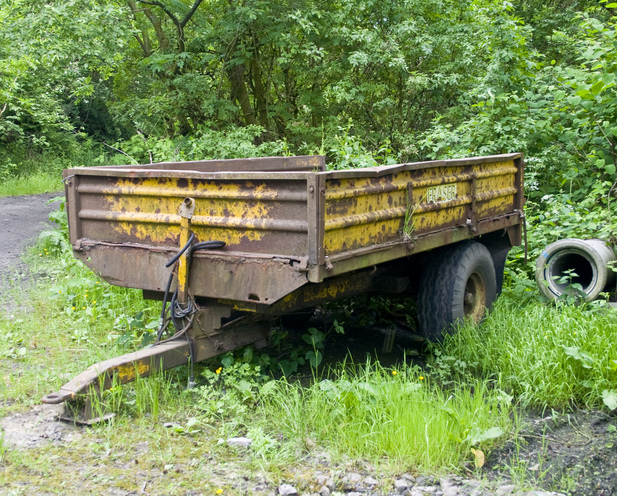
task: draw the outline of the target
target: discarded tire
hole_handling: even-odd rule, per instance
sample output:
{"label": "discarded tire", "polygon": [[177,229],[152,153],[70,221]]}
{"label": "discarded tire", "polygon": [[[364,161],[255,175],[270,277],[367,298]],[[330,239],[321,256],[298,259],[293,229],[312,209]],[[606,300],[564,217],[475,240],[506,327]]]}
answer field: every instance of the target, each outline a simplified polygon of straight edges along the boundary
{"label": "discarded tire", "polygon": [[564,239],[549,245],[543,252],[536,262],[536,280],[542,294],[551,299],[556,299],[572,290],[573,284],[578,284],[582,289],[584,301],[592,301],[611,284],[615,282],[615,274],[607,264],[617,259],[613,250],[603,241],[599,239],[582,240],[578,239]]}
{"label": "discarded tire", "polygon": [[431,258],[420,279],[418,301],[418,309],[419,331],[422,336],[431,341],[440,341],[445,333],[451,330],[453,325],[467,318],[479,324],[496,298],[496,279],[493,259],[488,249],[483,245],[474,241],[466,241],[439,251]]}

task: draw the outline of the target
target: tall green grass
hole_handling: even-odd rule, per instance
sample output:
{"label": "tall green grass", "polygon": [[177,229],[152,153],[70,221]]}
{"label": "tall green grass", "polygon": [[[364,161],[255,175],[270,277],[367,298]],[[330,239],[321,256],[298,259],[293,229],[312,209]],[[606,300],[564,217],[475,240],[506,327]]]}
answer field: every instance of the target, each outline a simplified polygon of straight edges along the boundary
{"label": "tall green grass", "polygon": [[48,171],[40,170],[27,175],[12,176],[4,180],[0,183],[0,197],[9,196],[17,196],[43,193],[61,191],[64,187],[62,180],[62,176],[61,172],[55,171]]}
{"label": "tall green grass", "polygon": [[505,296],[499,300],[494,310],[481,327],[469,325],[460,328],[457,333],[447,338],[438,349],[437,369],[446,362],[443,357],[452,357],[465,367],[447,365],[456,376],[469,375],[494,380],[500,387],[513,395],[524,405],[542,408],[564,408],[576,404],[596,407],[602,406],[604,391],[617,390],[617,310],[586,305],[574,306],[529,300],[522,304],[513,296]]}
{"label": "tall green grass", "polygon": [[336,378],[318,381],[307,387],[282,380],[268,383],[268,387],[263,387],[256,418],[252,423],[253,431],[257,425],[274,438],[283,436],[289,441],[285,449],[289,452],[289,443],[295,445],[294,456],[318,446],[329,451],[339,458],[365,459],[375,463],[392,465],[405,470],[431,471],[450,470],[473,458],[470,448],[487,448],[493,445],[496,439],[511,431],[513,423],[509,398],[480,381],[467,385],[461,384],[445,389],[435,386],[416,366],[389,370],[371,362],[355,369],[343,368]]}
{"label": "tall green grass", "polygon": [[70,168],[105,164],[108,160],[108,154],[101,146],[90,140],[81,141],[70,140],[52,149],[34,150],[21,145],[17,145],[9,150],[0,150],[0,196],[15,196],[60,191],[64,189],[62,182],[62,170]]}

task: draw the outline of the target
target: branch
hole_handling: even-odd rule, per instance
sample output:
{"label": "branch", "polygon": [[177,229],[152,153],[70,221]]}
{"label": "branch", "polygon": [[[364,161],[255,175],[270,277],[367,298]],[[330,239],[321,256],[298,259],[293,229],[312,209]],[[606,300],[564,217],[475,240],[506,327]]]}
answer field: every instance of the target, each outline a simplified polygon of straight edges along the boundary
{"label": "branch", "polygon": [[595,122],[597,126],[608,142],[611,147],[612,149],[614,145],[604,131],[601,125],[594,119]]}
{"label": "branch", "polygon": [[[6,109],[8,105],[8,100],[3,106],[1,111],[0,112],[0,116],[1,118]],[[15,84],[18,78],[18,76],[16,76],[13,81],[11,85],[12,88]],[[8,99],[8,94],[7,97]]]}
{"label": "branch", "polygon": [[144,143],[148,149],[149,156],[151,165],[153,163],[153,159],[152,152],[148,146],[147,141],[143,133],[137,128],[136,129],[137,134],[141,137]]}
{"label": "branch", "polygon": [[156,6],[162,9],[175,25],[178,32],[179,52],[185,52],[184,28],[195,12],[203,0],[196,0],[190,10],[182,20],[181,22],[164,4],[157,0],[138,0],[139,2],[147,5]]}
{"label": "branch", "polygon": [[142,49],[147,58],[149,56],[148,53],[147,49],[145,44],[139,36],[140,35],[134,34],[134,38],[137,40],[140,45]]}
{"label": "branch", "polygon": [[133,161],[134,164],[139,164],[139,162],[125,152],[108,144],[105,142],[103,142],[104,145],[126,156]]}
{"label": "branch", "polygon": [[189,12],[180,23],[181,27],[184,28],[185,26],[191,18],[203,0],[196,0],[194,4]]}
{"label": "branch", "polygon": [[[128,0],[129,5],[135,21],[139,26],[140,30],[141,30],[143,39],[139,37],[139,34],[134,34],[134,36],[140,45],[146,57],[149,57],[152,53],[150,40],[146,30],[140,22],[137,16],[138,10],[134,0]],[[143,10],[144,12],[149,9],[145,8]]]}
{"label": "branch", "polygon": [[141,3],[153,6],[157,6],[161,8],[170,18],[177,26],[180,26],[180,22],[174,14],[166,8],[166,6],[160,2],[156,0],[155,1],[141,0],[137,0]]}

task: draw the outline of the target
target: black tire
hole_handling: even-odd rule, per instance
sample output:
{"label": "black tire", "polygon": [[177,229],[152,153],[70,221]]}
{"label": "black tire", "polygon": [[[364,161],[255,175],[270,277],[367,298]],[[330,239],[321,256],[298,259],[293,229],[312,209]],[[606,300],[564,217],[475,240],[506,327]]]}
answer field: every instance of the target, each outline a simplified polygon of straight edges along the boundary
{"label": "black tire", "polygon": [[493,260],[489,250],[483,245],[475,241],[465,241],[438,251],[434,255],[429,253],[429,261],[420,278],[418,298],[419,333],[429,341],[441,341],[445,332],[451,332],[456,324],[468,318],[479,324],[496,298],[496,278]]}

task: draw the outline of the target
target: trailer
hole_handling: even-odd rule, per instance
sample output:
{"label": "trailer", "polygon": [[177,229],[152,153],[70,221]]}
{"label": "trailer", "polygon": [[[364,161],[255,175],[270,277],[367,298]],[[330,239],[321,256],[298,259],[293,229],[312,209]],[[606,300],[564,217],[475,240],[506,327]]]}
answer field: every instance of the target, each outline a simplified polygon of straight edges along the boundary
{"label": "trailer", "polygon": [[85,404],[82,416],[86,423],[99,418],[88,399],[105,389],[179,365],[193,363],[251,344],[265,347],[274,318],[336,299],[373,291],[417,294],[419,330],[429,340],[437,340],[465,317],[479,323],[501,289],[505,259],[511,247],[521,244],[523,223],[523,156],[517,153],[484,157],[412,163],[348,170],[326,171],[324,156],[279,157],[79,168],[64,170],[70,239],[75,256],[111,284],[141,289],[145,298],[162,300],[162,325],[155,345],[95,364],[43,400],[47,403]]}

